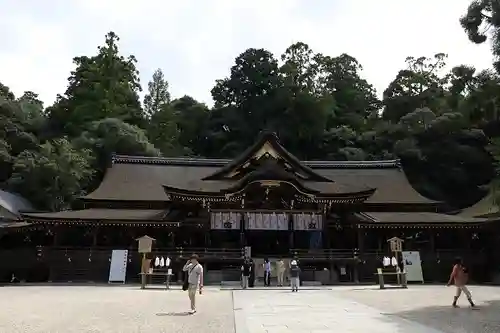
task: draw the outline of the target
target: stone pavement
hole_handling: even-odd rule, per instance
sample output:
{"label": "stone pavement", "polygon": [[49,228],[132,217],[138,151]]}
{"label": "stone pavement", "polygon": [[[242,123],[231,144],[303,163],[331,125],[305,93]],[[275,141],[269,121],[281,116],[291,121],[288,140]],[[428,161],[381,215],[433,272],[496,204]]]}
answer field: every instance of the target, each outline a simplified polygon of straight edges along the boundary
{"label": "stone pavement", "polygon": [[347,332],[464,333],[500,333],[500,287],[470,286],[471,291],[481,309],[473,311],[466,307],[465,299],[461,300],[464,308],[454,309],[449,306],[455,289],[442,286],[410,285],[408,290],[379,290],[375,287],[352,286],[348,287],[319,288],[291,293],[288,289],[231,291],[213,287],[206,288],[203,295],[198,297],[198,314],[187,315],[188,305],[187,294],[178,287],[169,291],[162,289],[140,291],[138,286],[94,286],[56,286],[37,285],[31,286],[8,286],[0,288],[0,333],[178,333],[235,333],[262,333],[284,332],[293,333]]}
{"label": "stone pavement", "polygon": [[403,318],[435,328],[447,333],[500,333],[500,287],[488,286],[468,286],[479,309],[472,311],[463,295],[459,301],[461,308],[455,309],[450,306],[455,290],[452,286],[448,288],[442,285],[410,285],[407,290],[396,289],[386,290],[380,290],[375,287],[344,287],[334,288],[332,293],[339,297],[346,298],[372,307],[391,317]]}
{"label": "stone pavement", "polygon": [[400,332],[411,333],[442,333],[441,331],[397,317],[384,315],[370,307],[342,297],[329,290],[308,291],[302,290],[297,293],[293,293],[288,290],[271,291],[249,290],[247,291],[233,291],[236,333],[303,333],[340,332],[344,333],[355,332],[385,333],[389,332],[394,333]]}
{"label": "stone pavement", "polygon": [[234,320],[232,306],[232,296],[230,292],[223,292],[218,289],[208,288],[202,296],[198,297],[200,311],[194,316],[186,314],[189,307],[187,294],[179,289],[167,290],[163,289],[149,290],[140,290],[138,286],[87,286],[21,286],[0,288],[0,333],[196,333],[234,333]]}

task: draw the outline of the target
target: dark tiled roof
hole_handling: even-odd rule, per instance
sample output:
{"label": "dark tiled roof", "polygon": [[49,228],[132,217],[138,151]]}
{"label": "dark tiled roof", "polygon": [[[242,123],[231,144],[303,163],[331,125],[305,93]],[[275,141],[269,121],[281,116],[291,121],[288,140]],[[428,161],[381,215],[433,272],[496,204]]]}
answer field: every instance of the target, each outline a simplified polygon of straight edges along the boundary
{"label": "dark tiled roof", "polygon": [[373,223],[392,223],[396,224],[400,223],[417,224],[427,223],[438,224],[442,223],[445,224],[474,223],[486,222],[486,219],[472,218],[467,218],[456,215],[452,215],[428,212],[365,212],[356,214],[361,220]]}
{"label": "dark tiled roof", "polygon": [[500,211],[499,207],[495,204],[494,199],[494,194],[492,190],[488,194],[479,201],[473,205],[469,207],[463,209],[456,215],[468,218],[473,217],[493,217],[498,215]]}
{"label": "dark tiled roof", "polygon": [[147,220],[158,221],[163,219],[167,212],[164,210],[153,210],[131,209],[112,209],[90,208],[89,209],[77,210],[70,210],[57,212],[39,213],[33,213],[21,214],[27,220],[49,220],[53,219],[62,220],[109,220],[126,221],[124,220],[133,221],[143,221]]}
{"label": "dark tiled roof", "polygon": [[0,229],[5,228],[18,228],[28,226],[31,224],[24,222],[0,222]]}
{"label": "dark tiled roof", "polygon": [[10,219],[18,219],[20,212],[28,212],[35,211],[34,207],[24,198],[16,194],[0,190],[0,206],[4,208],[6,211],[1,213],[2,217]]}
{"label": "dark tiled roof", "polygon": [[[200,179],[212,174],[221,167],[227,164],[230,160],[216,159],[170,158],[125,156],[114,156],[112,165],[108,170],[103,181],[95,191],[89,194],[85,198],[98,200],[165,201],[164,185],[177,188],[201,188]],[[346,162],[338,161],[304,161],[303,163],[319,174],[334,181],[333,186],[352,188],[376,188],[376,192],[366,202],[371,203],[433,203],[435,202],[420,195],[410,184],[401,168],[398,159],[388,161],[350,161]],[[222,186],[222,183],[214,183],[213,187]]]}

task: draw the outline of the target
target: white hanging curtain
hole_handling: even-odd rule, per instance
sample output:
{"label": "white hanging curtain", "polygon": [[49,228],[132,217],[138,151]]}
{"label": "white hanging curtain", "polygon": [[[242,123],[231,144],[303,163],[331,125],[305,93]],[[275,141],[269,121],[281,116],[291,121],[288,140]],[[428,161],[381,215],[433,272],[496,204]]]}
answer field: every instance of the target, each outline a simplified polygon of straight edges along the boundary
{"label": "white hanging curtain", "polygon": [[323,228],[323,222],[322,215],[318,214],[302,213],[293,214],[293,222],[294,230],[322,230]]}
{"label": "white hanging curtain", "polygon": [[236,212],[212,212],[210,218],[211,216],[211,229],[220,230],[239,230],[241,223],[241,214]]}
{"label": "white hanging curtain", "polygon": [[245,213],[245,228],[249,230],[288,230],[288,215],[284,213]]}

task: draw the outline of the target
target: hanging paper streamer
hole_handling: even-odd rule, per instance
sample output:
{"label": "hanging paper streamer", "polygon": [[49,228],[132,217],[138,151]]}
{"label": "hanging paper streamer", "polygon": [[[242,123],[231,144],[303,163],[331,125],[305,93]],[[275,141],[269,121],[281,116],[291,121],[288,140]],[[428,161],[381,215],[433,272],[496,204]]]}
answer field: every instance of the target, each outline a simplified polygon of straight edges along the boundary
{"label": "hanging paper streamer", "polygon": [[245,213],[245,228],[249,230],[288,230],[288,215],[285,213]]}
{"label": "hanging paper streamer", "polygon": [[220,230],[226,229],[227,230],[239,230],[241,223],[241,213],[233,212],[212,212],[210,216],[211,218],[211,229]]}
{"label": "hanging paper streamer", "polygon": [[293,220],[294,230],[308,230],[312,231],[317,230],[323,230],[323,216],[319,214],[309,213],[300,213],[298,214],[293,214]]}

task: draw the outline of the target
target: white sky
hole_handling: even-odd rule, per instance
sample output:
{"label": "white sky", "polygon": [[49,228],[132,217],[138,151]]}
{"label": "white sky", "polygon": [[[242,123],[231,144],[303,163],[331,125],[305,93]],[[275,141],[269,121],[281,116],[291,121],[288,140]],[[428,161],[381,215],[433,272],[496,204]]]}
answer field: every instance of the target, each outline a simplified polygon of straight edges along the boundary
{"label": "white sky", "polygon": [[137,57],[143,88],[147,84],[156,68],[162,68],[169,83],[172,96],[176,98],[186,94],[212,105],[210,92],[215,80],[227,76],[236,56],[249,47],[265,48],[273,52],[277,58],[291,44],[298,41],[306,42],[314,51],[334,56],[345,52],[358,59],[364,68],[363,76],[376,87],[379,95],[403,66],[406,56],[430,56],[440,52],[449,53],[449,65],[467,64],[483,69],[490,67],[492,62],[489,45],[478,46],[469,42],[458,22],[460,16],[465,12],[470,0],[269,0],[141,0],[0,0],[0,46],[0,82],[10,87],[18,97],[27,89],[38,93],[47,106],[54,101],[58,93],[64,93],[70,71],[74,69],[72,62],[74,56],[95,54],[97,46],[104,42],[104,35],[112,29],[121,37],[120,50],[124,55],[133,54]]}

